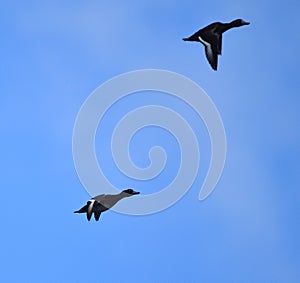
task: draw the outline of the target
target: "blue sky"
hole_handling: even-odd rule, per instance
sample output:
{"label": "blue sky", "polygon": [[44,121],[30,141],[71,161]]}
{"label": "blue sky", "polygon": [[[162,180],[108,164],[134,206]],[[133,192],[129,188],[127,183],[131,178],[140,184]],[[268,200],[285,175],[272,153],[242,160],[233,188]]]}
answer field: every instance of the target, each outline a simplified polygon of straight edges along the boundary
{"label": "blue sky", "polygon": [[[297,1],[278,2],[277,1],[183,1],[180,5],[175,1],[90,1],[87,5],[84,1],[2,2],[0,11],[1,31],[1,183],[2,193],[1,216],[1,282],[82,282],[88,280],[99,282],[297,282],[300,276],[299,232],[300,170],[299,81],[298,75],[300,40],[298,17],[299,5]],[[179,73],[192,79],[204,89],[214,102],[222,117],[227,137],[227,159],[222,177],[212,195],[201,203],[197,198],[209,161],[209,140],[204,126],[193,113],[185,113],[200,141],[203,160],[198,177],[189,192],[175,205],[157,214],[137,217],[107,211],[98,222],[87,222],[84,216],[72,213],[90,198],[78,179],[72,159],[72,132],[77,113],[88,95],[103,82],[121,73],[146,68],[161,68]],[[213,72],[207,62],[201,44],[183,42],[181,38],[190,35],[201,27],[214,21],[229,21],[236,18],[242,18],[252,23],[248,26],[228,31],[223,38],[223,54],[219,59],[219,71]],[[153,136],[152,144],[157,143],[159,134],[170,156],[173,165],[165,168],[163,183],[171,179],[176,169],[178,146],[166,132],[150,130],[144,137],[140,134],[133,141],[133,159],[141,166],[148,164],[143,142]],[[145,183],[140,186],[141,193],[151,193],[159,183]],[[106,116],[107,130],[112,121]],[[123,178],[113,180],[121,185]],[[98,130],[99,148],[102,143]]]}

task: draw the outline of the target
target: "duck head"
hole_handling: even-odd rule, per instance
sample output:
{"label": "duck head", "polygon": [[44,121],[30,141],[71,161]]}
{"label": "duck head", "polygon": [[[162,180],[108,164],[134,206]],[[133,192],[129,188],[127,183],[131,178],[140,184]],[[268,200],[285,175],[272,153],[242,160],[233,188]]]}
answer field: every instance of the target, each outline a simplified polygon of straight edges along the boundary
{"label": "duck head", "polygon": [[251,22],[247,22],[242,19],[237,19],[233,21],[232,20],[232,25],[237,27],[245,25],[249,25],[250,23]]}
{"label": "duck head", "polygon": [[122,194],[126,194],[127,197],[134,195],[140,194],[140,192],[137,192],[132,189],[125,189],[127,190],[123,190],[122,193]]}

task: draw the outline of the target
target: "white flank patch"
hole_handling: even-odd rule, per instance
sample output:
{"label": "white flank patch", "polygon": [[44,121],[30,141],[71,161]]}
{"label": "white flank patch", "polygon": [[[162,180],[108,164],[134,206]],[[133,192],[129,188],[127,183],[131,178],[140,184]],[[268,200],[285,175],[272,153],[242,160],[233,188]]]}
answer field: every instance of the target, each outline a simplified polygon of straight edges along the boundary
{"label": "white flank patch", "polygon": [[94,202],[96,201],[94,200],[90,200],[91,203],[90,204],[88,208],[88,214],[91,215],[92,210]]}
{"label": "white flank patch", "polygon": [[208,47],[209,47],[212,45],[204,40],[199,36],[200,37],[198,37],[201,43]]}

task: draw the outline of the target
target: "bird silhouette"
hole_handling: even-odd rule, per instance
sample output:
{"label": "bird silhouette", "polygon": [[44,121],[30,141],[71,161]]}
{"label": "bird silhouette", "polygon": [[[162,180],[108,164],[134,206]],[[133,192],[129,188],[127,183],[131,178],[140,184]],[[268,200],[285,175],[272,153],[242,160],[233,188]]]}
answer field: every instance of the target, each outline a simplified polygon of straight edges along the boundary
{"label": "bird silhouette", "polygon": [[87,203],[87,204],[80,209],[76,211],[73,212],[76,213],[86,213],[88,221],[90,221],[93,213],[94,213],[94,217],[96,221],[98,221],[102,212],[108,210],[112,207],[119,201],[124,198],[139,194],[139,192],[137,192],[131,189],[127,189],[125,190],[124,190],[118,194],[113,195],[109,194],[102,194],[94,197],[90,200]]}
{"label": "bird silhouette", "polygon": [[193,41],[200,42],[204,45],[206,57],[213,70],[217,70],[218,62],[218,55],[221,55],[222,51],[222,34],[226,31],[232,28],[251,24],[241,19],[237,19],[229,23],[216,22],[209,25],[201,29],[189,37],[187,38],[183,38],[184,41]]}

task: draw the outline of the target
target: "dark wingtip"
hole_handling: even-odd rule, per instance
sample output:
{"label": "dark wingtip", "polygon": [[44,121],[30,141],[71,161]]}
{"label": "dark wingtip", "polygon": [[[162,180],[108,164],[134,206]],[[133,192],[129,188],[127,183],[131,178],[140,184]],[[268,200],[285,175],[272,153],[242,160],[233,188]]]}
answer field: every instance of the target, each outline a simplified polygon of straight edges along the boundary
{"label": "dark wingtip", "polygon": [[217,71],[217,64],[210,64],[211,68],[215,71]]}

